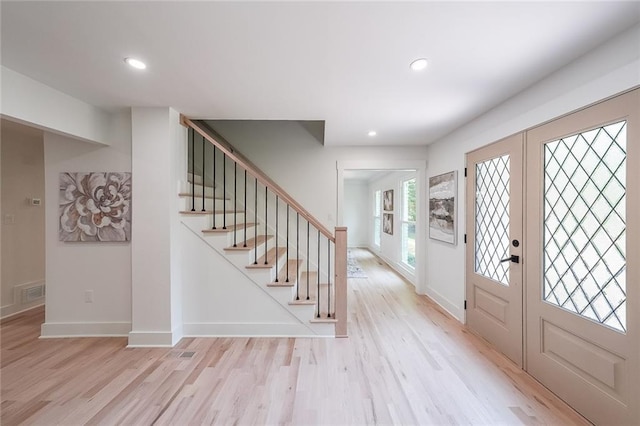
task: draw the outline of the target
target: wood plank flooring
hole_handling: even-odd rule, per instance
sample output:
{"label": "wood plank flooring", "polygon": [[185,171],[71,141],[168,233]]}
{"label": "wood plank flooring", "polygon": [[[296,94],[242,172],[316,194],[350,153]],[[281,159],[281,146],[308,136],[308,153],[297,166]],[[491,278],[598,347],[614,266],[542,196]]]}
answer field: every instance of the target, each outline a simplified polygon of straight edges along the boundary
{"label": "wood plank flooring", "polygon": [[377,424],[570,425],[588,423],[552,394],[423,296],[416,295],[411,285],[402,280],[366,250],[354,250],[354,256],[369,278],[349,279],[349,339],[241,338],[185,338],[173,349],[126,349],[126,338],[38,339],[44,310],[38,309],[1,322],[1,422],[3,426],[23,424],[54,425],[108,424],[173,425],[210,424],[252,424],[337,425]]}

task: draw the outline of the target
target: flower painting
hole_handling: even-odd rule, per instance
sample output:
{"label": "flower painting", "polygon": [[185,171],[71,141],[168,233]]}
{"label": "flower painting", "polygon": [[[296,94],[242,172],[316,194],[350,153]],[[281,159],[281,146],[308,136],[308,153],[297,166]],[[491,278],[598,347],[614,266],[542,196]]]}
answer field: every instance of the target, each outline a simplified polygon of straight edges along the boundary
{"label": "flower painting", "polygon": [[72,173],[66,172],[60,174],[59,185],[59,240],[69,242],[86,242],[131,241],[131,172],[84,172]]}
{"label": "flower painting", "polygon": [[457,181],[456,170],[448,173],[443,174],[429,178],[429,234],[430,238],[456,245],[456,201]]}

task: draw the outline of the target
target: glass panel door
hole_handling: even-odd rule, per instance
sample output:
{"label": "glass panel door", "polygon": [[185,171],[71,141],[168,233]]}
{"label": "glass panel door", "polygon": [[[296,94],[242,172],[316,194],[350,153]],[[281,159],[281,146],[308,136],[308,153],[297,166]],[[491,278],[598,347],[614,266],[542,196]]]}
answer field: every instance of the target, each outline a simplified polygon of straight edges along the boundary
{"label": "glass panel door", "polygon": [[521,242],[523,221],[522,202],[522,178],[523,134],[518,134],[467,154],[466,203],[466,227],[467,231],[466,260],[466,315],[467,325],[517,364],[523,365],[522,314],[523,275]]}
{"label": "glass panel door", "polygon": [[527,371],[595,424],[640,424],[640,350],[640,214],[640,90],[637,89],[527,131],[527,179],[526,274],[527,292],[526,325]]}

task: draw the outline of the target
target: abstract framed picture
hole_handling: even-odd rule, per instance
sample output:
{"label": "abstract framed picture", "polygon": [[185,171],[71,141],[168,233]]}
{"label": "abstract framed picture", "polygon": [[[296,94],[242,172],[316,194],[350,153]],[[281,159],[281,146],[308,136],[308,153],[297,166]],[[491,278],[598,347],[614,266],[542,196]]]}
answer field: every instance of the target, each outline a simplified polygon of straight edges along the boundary
{"label": "abstract framed picture", "polygon": [[383,192],[383,210],[386,211],[393,211],[394,207],[394,191],[392,190],[387,190]]}
{"label": "abstract framed picture", "polygon": [[440,175],[434,176],[429,178],[429,238],[456,245],[456,204],[457,182],[457,171],[452,171]]}
{"label": "abstract framed picture", "polygon": [[388,213],[384,213],[383,216],[383,232],[390,235],[393,235],[393,214]]}
{"label": "abstract framed picture", "polygon": [[59,175],[59,240],[66,242],[116,242],[131,241],[131,172],[64,172]]}

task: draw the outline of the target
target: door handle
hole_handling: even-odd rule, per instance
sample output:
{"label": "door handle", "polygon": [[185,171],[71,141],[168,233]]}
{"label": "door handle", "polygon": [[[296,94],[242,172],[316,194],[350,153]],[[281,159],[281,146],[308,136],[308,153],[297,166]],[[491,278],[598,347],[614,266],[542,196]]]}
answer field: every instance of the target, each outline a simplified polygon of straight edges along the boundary
{"label": "door handle", "polygon": [[509,258],[503,259],[500,260],[501,263],[510,261],[514,263],[520,263],[519,260],[519,256],[517,255],[511,255]]}

